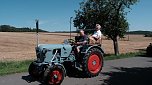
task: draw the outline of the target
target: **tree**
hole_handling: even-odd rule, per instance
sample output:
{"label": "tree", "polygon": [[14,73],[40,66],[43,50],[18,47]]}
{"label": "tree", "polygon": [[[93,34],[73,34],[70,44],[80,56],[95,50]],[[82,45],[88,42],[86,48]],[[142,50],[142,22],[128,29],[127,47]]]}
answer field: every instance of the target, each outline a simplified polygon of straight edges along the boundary
{"label": "tree", "polygon": [[115,55],[118,55],[119,53],[118,43],[118,39],[116,38],[124,36],[125,33],[128,29],[129,28],[128,23],[126,18],[125,18],[128,12],[125,10],[130,9],[130,6],[135,4],[135,3],[139,1],[140,0],[86,0],[81,3],[80,4],[80,9],[76,11],[75,10],[76,16],[73,22],[74,22],[74,26],[80,29],[93,29],[96,23],[99,23],[102,27],[103,28],[102,32],[107,36],[113,40],[114,49]]}

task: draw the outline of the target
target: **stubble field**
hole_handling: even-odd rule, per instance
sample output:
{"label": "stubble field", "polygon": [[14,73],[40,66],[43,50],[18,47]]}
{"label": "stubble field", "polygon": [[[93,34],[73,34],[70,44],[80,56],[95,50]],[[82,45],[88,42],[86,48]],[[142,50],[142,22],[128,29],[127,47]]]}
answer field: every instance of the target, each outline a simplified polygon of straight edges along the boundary
{"label": "stubble field", "polygon": [[[36,58],[35,55],[36,37],[36,34],[34,33],[26,33],[6,32],[0,32],[0,61],[14,61],[25,60],[34,59]],[[123,53],[134,52],[138,51],[142,49],[146,49],[150,42],[152,42],[152,38],[148,38],[143,36],[144,35],[129,35],[129,42],[128,39],[128,34],[125,39],[119,40],[119,45],[120,53]],[[39,39],[40,43],[59,44],[64,43],[62,42],[66,39],[69,39],[69,33],[40,33],[39,35]],[[103,47],[106,54],[113,54],[113,44],[112,40],[107,40],[104,36],[103,38],[102,47]],[[77,35],[78,34],[72,34],[73,37]]]}

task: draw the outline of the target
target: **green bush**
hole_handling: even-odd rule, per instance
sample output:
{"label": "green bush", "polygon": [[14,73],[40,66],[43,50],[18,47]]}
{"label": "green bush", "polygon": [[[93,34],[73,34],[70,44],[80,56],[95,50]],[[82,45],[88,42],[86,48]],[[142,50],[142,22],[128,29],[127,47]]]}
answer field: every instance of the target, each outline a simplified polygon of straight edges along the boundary
{"label": "green bush", "polygon": [[150,34],[145,34],[144,37],[152,37],[152,33],[148,33]]}
{"label": "green bush", "polygon": [[152,43],[149,43],[151,44],[147,47],[146,52],[147,56],[152,57]]}

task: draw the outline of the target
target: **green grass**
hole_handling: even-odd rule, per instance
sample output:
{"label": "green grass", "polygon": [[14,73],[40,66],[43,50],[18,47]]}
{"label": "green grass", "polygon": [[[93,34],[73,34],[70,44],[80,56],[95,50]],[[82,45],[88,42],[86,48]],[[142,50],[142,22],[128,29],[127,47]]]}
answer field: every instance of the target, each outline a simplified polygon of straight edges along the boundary
{"label": "green grass", "polygon": [[142,55],[146,52],[141,51],[139,52],[134,52],[122,54],[120,54],[117,56],[113,54],[111,54],[105,55],[104,60],[109,60],[120,59],[124,58],[135,57],[141,55]]}
{"label": "green grass", "polygon": [[[26,60],[24,61],[1,61],[0,64],[0,76],[10,74],[23,72],[27,72],[28,70],[28,68],[30,64],[33,60]],[[138,55],[142,55],[144,53],[142,52],[138,52],[134,53],[131,53],[121,54],[117,56],[113,55],[108,55],[104,57],[104,60],[109,60],[120,59],[125,58],[134,57]]]}
{"label": "green grass", "polygon": [[29,64],[34,60],[27,60],[23,61],[6,61],[2,62],[4,61],[0,62],[0,75],[3,76],[1,75],[11,74],[15,73],[26,72],[29,66]]}

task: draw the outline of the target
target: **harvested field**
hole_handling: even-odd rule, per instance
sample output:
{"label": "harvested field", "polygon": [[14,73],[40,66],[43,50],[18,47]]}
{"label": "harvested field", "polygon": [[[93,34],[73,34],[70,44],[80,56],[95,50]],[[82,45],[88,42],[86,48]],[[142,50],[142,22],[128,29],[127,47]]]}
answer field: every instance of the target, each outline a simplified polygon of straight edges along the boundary
{"label": "harvested field", "polygon": [[[20,60],[34,59],[36,58],[35,55],[36,37],[36,34],[34,33],[24,33],[6,32],[0,32],[0,61]],[[120,53],[125,53],[139,51],[140,49],[144,49],[148,46],[151,41],[152,43],[152,38],[148,38],[143,36],[144,35],[129,35],[129,42],[126,35],[126,39],[124,39],[119,41],[119,45]],[[69,34],[67,33],[40,33],[39,38],[40,43],[58,44],[62,43],[64,39],[69,39]],[[103,43],[102,45],[104,49],[106,54],[111,53],[112,55],[113,51],[113,44],[112,40],[108,40],[104,38],[103,39]],[[77,34],[71,34],[74,36]]]}

